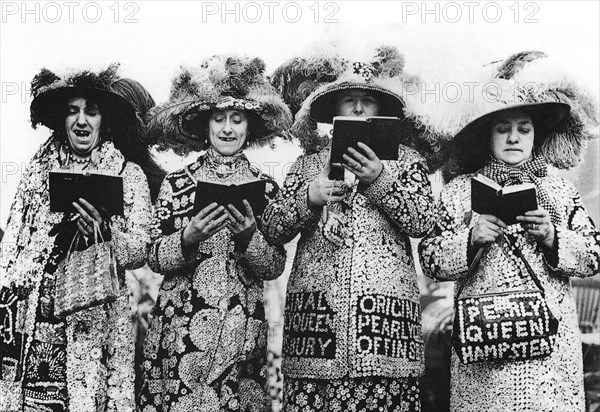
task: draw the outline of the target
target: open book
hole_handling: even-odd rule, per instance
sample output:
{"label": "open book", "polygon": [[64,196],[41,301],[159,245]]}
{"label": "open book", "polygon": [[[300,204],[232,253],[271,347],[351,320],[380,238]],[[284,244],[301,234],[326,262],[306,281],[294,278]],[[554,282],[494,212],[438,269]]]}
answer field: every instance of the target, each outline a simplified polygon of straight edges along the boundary
{"label": "open book", "polygon": [[343,162],[342,155],[348,147],[352,147],[358,150],[357,144],[359,141],[364,143],[372,149],[380,160],[398,160],[398,147],[400,143],[400,119],[396,117],[385,117],[381,116],[369,117],[336,116],[333,120],[333,133],[330,163],[335,165]]}
{"label": "open book", "polygon": [[49,172],[50,208],[51,212],[77,212],[72,203],[80,198],[84,199],[94,206],[100,213],[106,216],[119,215],[123,215],[123,181],[122,177],[109,174],[86,173],[58,170]]}
{"label": "open book", "polygon": [[471,179],[471,207],[473,211],[482,214],[487,214],[496,216],[508,225],[517,223],[516,216],[523,215],[526,211],[537,210],[536,189],[534,183],[526,183],[502,187],[492,180],[480,174]]}
{"label": "open book", "polygon": [[198,213],[207,206],[214,202],[225,207],[231,203],[240,213],[245,214],[245,208],[242,201],[245,198],[250,204],[255,216],[260,216],[263,212],[267,204],[265,193],[267,180],[262,179],[238,185],[234,184],[224,184],[209,182],[198,182],[196,189],[194,207],[193,211],[194,215]]}

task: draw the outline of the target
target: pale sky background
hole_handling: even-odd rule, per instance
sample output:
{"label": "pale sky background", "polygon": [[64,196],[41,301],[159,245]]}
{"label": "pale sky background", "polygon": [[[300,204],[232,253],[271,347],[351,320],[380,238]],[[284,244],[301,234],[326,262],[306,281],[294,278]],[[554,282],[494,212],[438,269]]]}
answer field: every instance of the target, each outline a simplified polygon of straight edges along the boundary
{"label": "pale sky background", "polygon": [[[598,1],[475,2],[471,23],[466,2],[284,2],[273,2],[273,23],[269,21],[269,6],[264,2],[239,2],[239,23],[235,23],[236,14],[221,15],[221,2],[164,1],[108,2],[74,2],[71,17],[65,2],[27,2],[25,14],[22,1],[1,1],[2,17],[0,32],[0,81],[3,87],[0,111],[0,227],[4,227],[20,176],[20,172],[49,133],[44,127],[32,131],[29,121],[29,82],[44,66],[60,74],[67,68],[106,68],[110,62],[121,62],[121,76],[134,78],[146,86],[158,103],[167,99],[172,77],[181,64],[197,65],[202,57],[216,53],[235,52],[261,57],[267,62],[267,71],[271,72],[282,62],[301,53],[308,45],[335,37],[344,37],[358,44],[366,41],[396,45],[406,58],[406,71],[420,76],[423,81],[453,78],[453,74],[464,74],[469,68],[505,58],[518,51],[537,49],[559,58],[576,70],[578,78],[598,102],[600,48],[599,5]],[[584,165],[566,175],[578,185],[593,216],[598,224],[598,142],[593,142]],[[279,144],[277,149],[253,155],[258,161],[275,160],[282,164],[275,174],[277,181],[283,178],[283,164],[291,162],[300,152],[289,144]],[[339,22],[325,23],[326,16],[334,13],[329,17]],[[236,2],[229,2],[226,7],[235,10]],[[435,12],[423,15],[423,6]],[[125,23],[127,15],[138,22]],[[244,17],[258,21],[244,23]],[[315,9],[320,12],[315,23]],[[258,9],[263,15],[256,19]],[[217,11],[209,15],[203,11]]]}

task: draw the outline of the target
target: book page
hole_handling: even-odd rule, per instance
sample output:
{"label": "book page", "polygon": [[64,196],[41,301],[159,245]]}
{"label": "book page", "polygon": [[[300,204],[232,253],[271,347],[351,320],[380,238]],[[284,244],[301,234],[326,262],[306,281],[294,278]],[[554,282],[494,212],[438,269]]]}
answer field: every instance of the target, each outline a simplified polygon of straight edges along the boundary
{"label": "book page", "polygon": [[500,185],[493,180],[481,174],[477,174],[477,175],[472,178],[472,179],[476,180],[481,183],[492,188],[496,191],[500,191],[502,188]]}
{"label": "book page", "polygon": [[334,126],[335,128],[335,122],[338,121],[353,121],[366,122],[368,118],[364,117],[348,116],[336,116],[333,118]]}
{"label": "book page", "polygon": [[520,184],[508,186],[505,187],[500,190],[502,196],[503,195],[531,189],[535,189],[536,188],[535,184],[531,183],[522,183],[524,184]]}

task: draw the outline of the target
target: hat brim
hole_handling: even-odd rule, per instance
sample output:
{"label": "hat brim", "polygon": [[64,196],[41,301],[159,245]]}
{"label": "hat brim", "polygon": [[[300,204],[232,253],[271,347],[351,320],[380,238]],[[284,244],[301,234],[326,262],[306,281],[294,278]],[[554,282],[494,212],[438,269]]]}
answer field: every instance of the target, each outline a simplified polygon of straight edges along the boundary
{"label": "hat brim", "polygon": [[346,83],[343,83],[326,89],[315,95],[311,104],[310,117],[315,121],[319,123],[332,123],[333,119],[336,115],[336,101],[337,95],[340,91],[349,90],[363,90],[371,92],[377,96],[380,104],[379,116],[386,116],[404,118],[404,110],[405,105],[401,97],[395,93],[375,85]]}
{"label": "hat brim", "polygon": [[118,122],[125,125],[134,125],[136,121],[135,110],[131,103],[121,96],[115,93],[101,89],[89,87],[77,87],[69,86],[48,90],[41,94],[35,97],[30,106],[31,116],[34,125],[39,123],[53,130],[56,130],[64,126],[64,118],[61,113],[66,113],[65,106],[69,99],[76,97],[81,97],[96,101],[101,108],[108,109]]}
{"label": "hat brim", "polygon": [[534,125],[534,145],[538,147],[556,127],[563,120],[568,116],[571,109],[568,104],[557,102],[541,102],[537,103],[524,103],[506,106],[500,109],[489,112],[473,120],[457,133],[453,140],[459,163],[462,168],[462,173],[474,172],[485,164],[489,151],[489,140],[491,136],[492,123],[498,116],[511,111],[523,111],[530,116]]}
{"label": "hat brim", "polygon": [[224,106],[215,102],[196,102],[188,109],[180,115],[178,120],[180,132],[187,137],[198,140],[205,140],[207,136],[205,132],[211,112],[214,110],[222,110],[233,109],[242,110],[246,112],[248,116],[249,123],[252,133],[249,137],[248,142],[264,139],[273,134],[276,130],[270,130],[263,116],[266,116],[265,109],[260,103],[254,101],[243,99],[237,99],[238,102],[243,102],[241,106],[239,105]]}
{"label": "hat brim", "polygon": [[526,103],[514,105],[510,105],[498,110],[487,113],[473,120],[457,133],[454,140],[457,144],[467,147],[481,140],[486,136],[490,137],[491,122],[501,114],[511,111],[523,111],[529,114],[536,128],[535,131],[536,141],[543,139],[570,113],[570,107],[568,104],[556,102],[542,102],[540,103]]}

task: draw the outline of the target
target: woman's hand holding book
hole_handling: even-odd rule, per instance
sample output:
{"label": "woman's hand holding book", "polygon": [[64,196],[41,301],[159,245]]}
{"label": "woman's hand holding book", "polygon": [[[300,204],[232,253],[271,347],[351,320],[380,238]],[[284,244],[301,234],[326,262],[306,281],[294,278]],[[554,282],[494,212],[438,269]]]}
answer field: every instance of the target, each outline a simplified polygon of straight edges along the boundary
{"label": "woman's hand holding book", "polygon": [[224,207],[219,205],[215,202],[202,209],[199,213],[195,215],[185,228],[182,235],[182,246],[185,248],[189,248],[197,245],[201,242],[209,238],[224,228],[229,222],[229,215],[225,211]]}
{"label": "woman's hand holding book", "polygon": [[551,221],[549,212],[542,208],[536,210],[527,212],[523,215],[517,216],[517,221],[519,221],[528,233],[534,237],[538,243],[550,250],[556,250],[556,244],[555,227]]}

